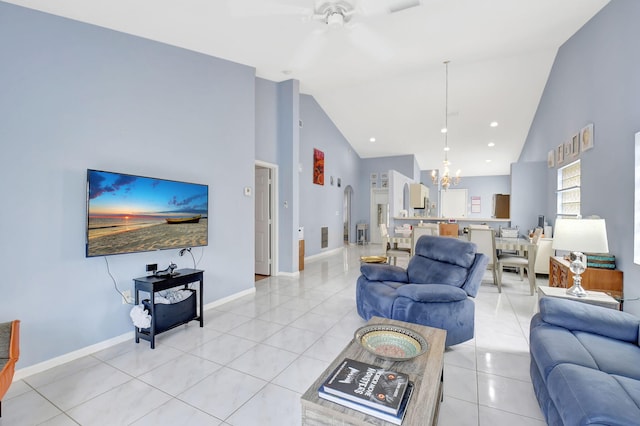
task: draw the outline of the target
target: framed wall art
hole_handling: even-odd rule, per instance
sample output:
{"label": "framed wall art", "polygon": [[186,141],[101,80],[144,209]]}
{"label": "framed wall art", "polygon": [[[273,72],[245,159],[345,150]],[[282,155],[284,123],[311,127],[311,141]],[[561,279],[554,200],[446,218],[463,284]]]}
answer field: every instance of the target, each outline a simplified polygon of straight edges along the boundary
{"label": "framed wall art", "polygon": [[325,162],[324,153],[318,149],[314,149],[313,154],[313,184],[324,185],[324,168]]}
{"label": "framed wall art", "polygon": [[571,148],[571,155],[573,158],[577,157],[580,152],[580,133],[576,133],[572,138],[571,143],[572,147]]}
{"label": "framed wall art", "polygon": [[583,152],[592,149],[594,145],[594,140],[593,123],[592,123],[581,129],[580,134],[580,148],[581,152]]}
{"label": "framed wall art", "polygon": [[556,165],[559,166],[564,163],[564,144],[559,144],[561,145],[558,145],[555,151],[556,151]]}
{"label": "framed wall art", "polygon": [[555,150],[551,150],[548,152],[547,159],[547,164],[548,168],[553,168],[555,165]]}

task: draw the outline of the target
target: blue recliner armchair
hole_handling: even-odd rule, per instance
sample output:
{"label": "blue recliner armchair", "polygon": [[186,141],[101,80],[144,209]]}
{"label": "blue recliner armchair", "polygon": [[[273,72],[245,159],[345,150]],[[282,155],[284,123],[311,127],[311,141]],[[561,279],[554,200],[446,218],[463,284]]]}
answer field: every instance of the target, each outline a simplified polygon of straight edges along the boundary
{"label": "blue recliner armchair", "polygon": [[368,321],[372,316],[377,316],[444,329],[447,331],[446,346],[450,346],[472,339],[474,335],[474,317],[475,305],[472,298],[477,295],[489,258],[481,253],[476,253],[476,244],[449,237],[423,236],[417,242],[415,252],[406,270],[400,267],[384,264],[361,264],[361,275],[358,279],[356,289],[357,310],[361,317]]}

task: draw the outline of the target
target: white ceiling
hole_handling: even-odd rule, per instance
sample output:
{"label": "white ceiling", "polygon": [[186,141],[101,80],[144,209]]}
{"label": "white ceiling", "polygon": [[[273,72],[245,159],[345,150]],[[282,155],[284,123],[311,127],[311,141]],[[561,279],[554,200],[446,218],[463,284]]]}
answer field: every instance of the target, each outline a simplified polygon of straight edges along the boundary
{"label": "white ceiling", "polygon": [[[610,0],[420,0],[421,5],[390,14],[389,7],[399,7],[419,0],[340,0],[356,8],[345,28],[330,28],[319,20],[308,18],[313,9],[327,1],[301,0],[9,0],[8,2],[181,47],[255,67],[257,76],[274,81],[299,79],[302,93],[312,94],[362,158],[415,154],[421,169],[442,168],[444,137],[440,132],[445,119],[445,60],[449,60],[449,158],[452,170],[461,169],[463,176],[503,175],[510,173],[510,164],[518,159],[558,48]],[[500,124],[494,128],[488,126],[493,120]]]}

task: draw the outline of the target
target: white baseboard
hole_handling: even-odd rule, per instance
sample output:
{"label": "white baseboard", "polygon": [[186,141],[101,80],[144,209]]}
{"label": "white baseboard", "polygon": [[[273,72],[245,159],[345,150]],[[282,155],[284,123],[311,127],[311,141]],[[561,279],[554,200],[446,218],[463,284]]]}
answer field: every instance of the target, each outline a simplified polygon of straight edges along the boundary
{"label": "white baseboard", "polygon": [[325,251],[317,254],[306,257],[305,258],[305,262],[307,261],[311,261],[328,256],[333,255],[344,250],[344,248],[343,247],[339,247],[334,249]]}
{"label": "white baseboard", "polygon": [[116,337],[76,350],[31,366],[16,370],[13,380],[14,381],[20,380],[24,378],[44,371],[97,352],[108,348],[134,338],[134,332],[132,331]]}
{"label": "white baseboard", "polygon": [[[121,343],[135,338],[133,330],[115,337],[62,355],[27,367],[16,370],[13,381],[17,381],[27,377],[92,354],[103,350]],[[217,300],[213,302],[209,303],[204,306],[204,311],[208,310],[247,295],[255,293],[255,287],[254,287]]]}
{"label": "white baseboard", "polygon": [[255,287],[251,287],[253,288],[248,289],[214,301],[205,305],[204,308],[205,311],[224,304],[244,296],[256,293]]}

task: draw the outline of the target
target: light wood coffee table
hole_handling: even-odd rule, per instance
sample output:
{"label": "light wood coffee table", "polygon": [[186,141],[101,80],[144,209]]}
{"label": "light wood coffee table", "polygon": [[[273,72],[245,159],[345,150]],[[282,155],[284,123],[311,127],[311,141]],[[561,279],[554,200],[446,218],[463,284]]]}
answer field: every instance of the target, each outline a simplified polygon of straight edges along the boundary
{"label": "light wood coffee table", "polygon": [[435,328],[377,317],[373,317],[367,324],[384,324],[400,326],[410,329],[420,334],[427,340],[429,347],[427,352],[411,360],[399,362],[389,361],[378,357],[364,350],[358,343],[353,340],[346,347],[312,385],[308,389],[301,398],[302,410],[302,424],[315,426],[358,425],[391,425],[391,423],[323,399],[318,396],[318,390],[327,377],[333,372],[345,357],[408,374],[410,380],[414,382],[415,387],[402,425],[433,425],[437,423],[440,402],[442,398],[443,372],[443,367],[446,331]]}

